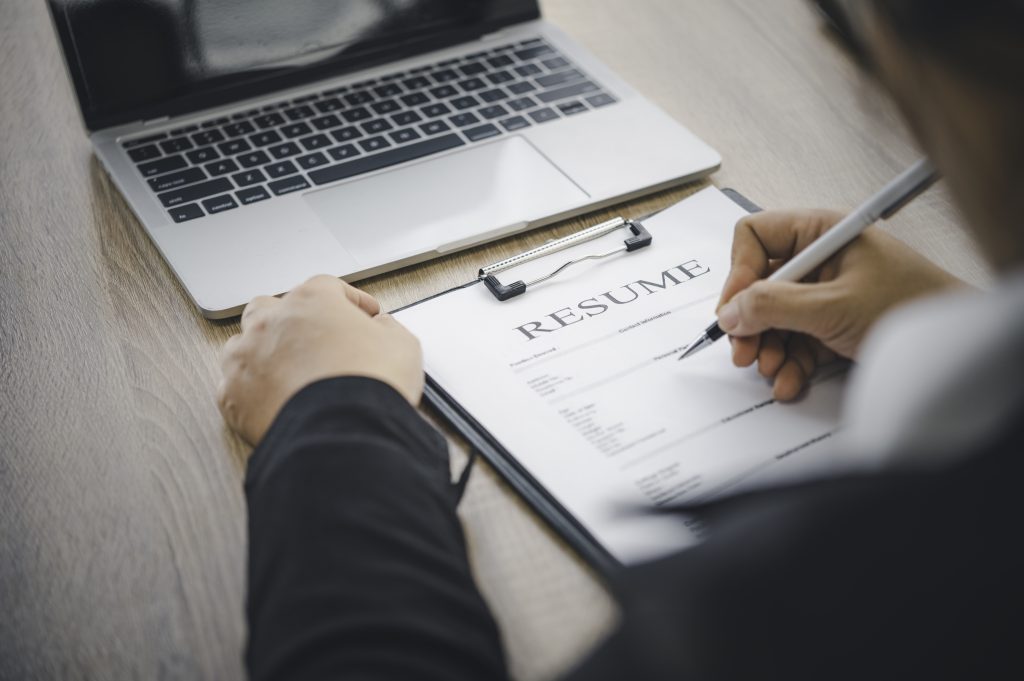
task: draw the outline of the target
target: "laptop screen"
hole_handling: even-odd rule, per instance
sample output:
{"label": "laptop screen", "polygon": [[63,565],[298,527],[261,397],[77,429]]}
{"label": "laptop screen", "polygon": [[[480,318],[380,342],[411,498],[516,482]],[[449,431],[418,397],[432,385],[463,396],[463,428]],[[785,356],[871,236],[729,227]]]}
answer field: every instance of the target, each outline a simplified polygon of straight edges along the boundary
{"label": "laptop screen", "polygon": [[537,0],[48,0],[87,127],[92,130],[127,122],[178,114],[224,103],[472,39],[506,25],[539,17]]}

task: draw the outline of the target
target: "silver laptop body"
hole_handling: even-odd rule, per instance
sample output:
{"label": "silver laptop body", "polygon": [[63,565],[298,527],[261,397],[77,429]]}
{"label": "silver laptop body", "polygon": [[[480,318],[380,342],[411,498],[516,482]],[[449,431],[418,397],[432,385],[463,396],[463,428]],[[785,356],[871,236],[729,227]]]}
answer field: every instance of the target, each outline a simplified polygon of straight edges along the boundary
{"label": "silver laptop body", "polygon": [[[543,19],[531,17],[457,44],[215,106],[101,127],[89,132],[95,153],[194,302],[209,319],[235,316],[253,296],[282,294],[314,274],[326,273],[354,281],[512,234],[709,174],[721,164],[716,152],[626,84],[597,59]],[[72,27],[60,0],[49,0],[66,55]]]}

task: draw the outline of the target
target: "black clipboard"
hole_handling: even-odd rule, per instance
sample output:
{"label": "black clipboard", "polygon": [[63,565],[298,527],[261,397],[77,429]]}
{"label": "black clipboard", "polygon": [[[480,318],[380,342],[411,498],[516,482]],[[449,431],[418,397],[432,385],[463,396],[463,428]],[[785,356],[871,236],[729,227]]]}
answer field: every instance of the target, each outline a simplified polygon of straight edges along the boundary
{"label": "black clipboard", "polygon": [[[512,453],[507,450],[456,400],[441,387],[431,376],[426,375],[424,400],[444,421],[464,438],[470,447],[470,460],[467,464],[467,474],[475,455],[482,456],[552,529],[556,532],[585,560],[606,578],[614,576],[623,566],[605,547],[520,464]],[[737,191],[727,188],[720,191],[749,213],[760,212],[759,207]],[[452,292],[477,285],[485,285],[484,277],[420,300],[397,310],[407,309]],[[492,285],[487,285],[496,298],[503,299]],[[620,219],[623,226],[641,223]],[[633,231],[634,238],[640,235]]]}

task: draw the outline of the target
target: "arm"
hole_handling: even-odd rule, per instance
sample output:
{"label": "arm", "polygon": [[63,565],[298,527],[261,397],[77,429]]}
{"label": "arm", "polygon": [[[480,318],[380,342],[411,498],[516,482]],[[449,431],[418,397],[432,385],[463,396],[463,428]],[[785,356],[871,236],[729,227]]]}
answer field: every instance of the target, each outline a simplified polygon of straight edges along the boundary
{"label": "arm", "polygon": [[323,380],[306,387],[288,402],[251,458],[246,484],[250,535],[248,614],[250,636],[246,659],[251,679],[464,679],[473,681],[506,678],[497,628],[471,577],[449,477],[446,443],[395,390],[376,380],[349,377]]}
{"label": "arm", "polygon": [[256,447],[246,481],[250,528],[249,641],[247,661],[252,679],[486,680],[507,678],[497,629],[472,580],[450,483],[445,441],[422,421],[414,409],[422,394],[423,374],[418,342],[369,296],[331,277],[315,277],[282,298],[256,298],[242,314],[242,332],[225,345],[219,404],[228,425]]}

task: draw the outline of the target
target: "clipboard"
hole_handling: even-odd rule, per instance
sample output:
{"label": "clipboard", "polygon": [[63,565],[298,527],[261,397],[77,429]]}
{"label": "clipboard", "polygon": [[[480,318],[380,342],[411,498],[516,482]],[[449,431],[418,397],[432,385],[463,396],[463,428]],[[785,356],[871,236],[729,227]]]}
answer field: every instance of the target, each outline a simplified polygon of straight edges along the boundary
{"label": "clipboard", "polygon": [[[519,463],[513,454],[506,449],[456,400],[428,374],[425,379],[424,400],[444,421],[464,438],[470,447],[470,458],[457,483],[460,495],[467,481],[476,456],[482,456],[520,497],[587,562],[606,579],[614,576],[623,566],[602,544]],[[394,312],[413,307],[460,289],[478,285],[486,286],[499,303],[503,301],[527,293],[530,287],[557,276],[578,262],[604,258],[622,252],[633,252],[651,244],[651,236],[643,226],[643,220],[654,216],[650,214],[640,219],[616,218],[480,269],[477,279],[410,304]],[[503,284],[497,277],[501,272],[531,260],[552,256],[563,250],[603,236],[617,229],[626,230],[623,246],[614,250],[582,257],[560,264],[551,273],[528,282],[519,281]],[[760,212],[759,207],[737,191],[727,188],[720,191],[749,213]]]}

